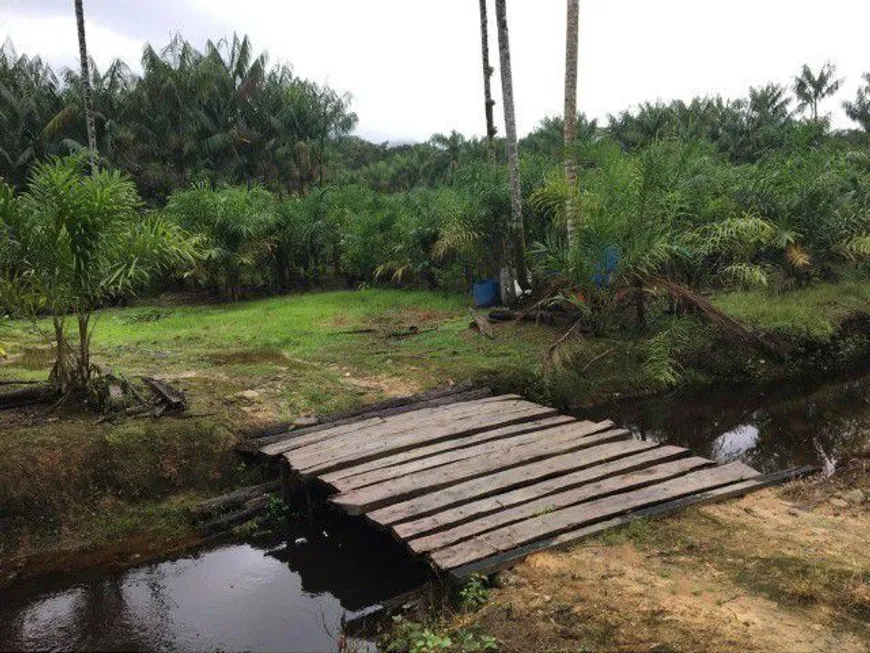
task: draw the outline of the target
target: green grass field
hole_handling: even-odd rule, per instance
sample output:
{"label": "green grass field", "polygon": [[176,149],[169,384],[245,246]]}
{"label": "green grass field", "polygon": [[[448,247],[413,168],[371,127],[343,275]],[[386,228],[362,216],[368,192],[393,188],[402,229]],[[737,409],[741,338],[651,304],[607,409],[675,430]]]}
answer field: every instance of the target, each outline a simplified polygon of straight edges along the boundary
{"label": "green grass field", "polygon": [[[469,330],[468,299],[460,296],[417,291],[365,290],[352,292],[324,292],[213,306],[148,306],[100,311],[94,341],[95,358],[100,366],[128,375],[143,374],[175,377],[192,386],[206,382],[206,394],[227,396],[238,391],[264,389],[278,401],[273,407],[283,419],[308,411],[328,412],[392,394],[406,394],[422,388],[470,378],[482,380],[534,371],[555,332],[524,325],[501,329],[498,341],[490,341]],[[16,323],[7,338],[9,361],[0,368],[0,378],[45,378],[51,354],[37,330],[25,323]],[[402,335],[415,327],[417,335]]]}

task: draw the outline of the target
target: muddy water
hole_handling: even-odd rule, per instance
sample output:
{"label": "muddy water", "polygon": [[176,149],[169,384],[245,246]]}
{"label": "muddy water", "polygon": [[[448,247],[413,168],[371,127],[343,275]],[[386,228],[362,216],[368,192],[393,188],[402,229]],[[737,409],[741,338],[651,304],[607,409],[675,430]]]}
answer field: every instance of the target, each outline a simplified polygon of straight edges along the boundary
{"label": "muddy water", "polygon": [[[427,573],[396,542],[351,519],[321,514],[312,521],[300,520],[283,540],[217,545],[180,558],[147,564],[116,574],[95,573],[60,576],[0,591],[0,649],[29,650],[123,650],[334,651],[342,620],[363,614],[381,601],[421,584]],[[867,441],[870,430],[870,375],[817,383],[747,389],[713,389],[577,412],[584,418],[610,418],[631,429],[637,437],[682,445],[697,453],[723,462],[740,459],[766,472],[810,463],[831,467],[849,450]]]}
{"label": "muddy water", "polygon": [[[0,591],[0,649],[4,650],[249,651],[283,651],[300,652],[335,651],[342,620],[365,614],[385,599],[417,586],[425,580],[425,571],[391,541],[377,537],[357,523],[321,515],[312,524],[296,526],[287,538],[253,543],[226,543],[210,547],[184,557],[148,564],[116,574],[80,574],[55,578]],[[371,646],[359,641],[356,650],[372,650]]]}
{"label": "muddy water", "polygon": [[766,473],[803,465],[817,465],[830,472],[843,457],[856,448],[866,444],[870,433],[870,374],[865,373],[832,381],[806,381],[796,384],[780,384],[762,388],[711,388],[696,392],[678,392],[669,396],[639,401],[631,401],[591,410],[575,410],[578,416],[600,419],[609,418],[632,431],[637,438],[685,446],[696,454],[724,462],[740,460]]}

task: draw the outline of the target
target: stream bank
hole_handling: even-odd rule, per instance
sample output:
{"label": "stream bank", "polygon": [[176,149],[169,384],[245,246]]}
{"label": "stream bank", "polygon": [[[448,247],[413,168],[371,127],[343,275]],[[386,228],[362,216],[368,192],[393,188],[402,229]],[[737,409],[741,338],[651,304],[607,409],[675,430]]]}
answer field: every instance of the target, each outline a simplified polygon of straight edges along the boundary
{"label": "stream bank", "polygon": [[[465,299],[415,292],[322,293],[242,303],[232,306],[114,309],[103,313],[94,354],[127,373],[170,378],[190,396],[195,419],[135,420],[117,425],[95,424],[95,416],[29,410],[0,412],[0,521],[3,527],[0,583],[8,588],[96,566],[116,570],[134,566],[201,542],[186,518],[191,507],[204,499],[265,480],[261,467],[239,459],[232,449],[248,433],[304,415],[325,414],[468,378],[501,391],[518,391],[584,415],[602,414],[625,423],[640,437],[669,440],[719,459],[741,458],[766,470],[806,463],[844,462],[866,434],[866,385],[864,376],[870,303],[858,287],[813,288],[759,305],[759,297],[729,298],[732,310],[783,345],[781,358],[739,347],[702,328],[669,342],[668,354],[680,376],[676,389],[669,390],[643,367],[655,338],[628,330],[578,341],[562,371],[541,365],[560,330],[532,324],[496,324],[494,342],[469,330]],[[45,378],[51,358],[25,325],[16,325],[9,345],[10,359],[0,366],[3,378]],[[833,480],[814,486],[818,505],[847,490]],[[396,338],[389,335],[412,325],[420,331],[414,337]]]}
{"label": "stream bank", "polygon": [[[742,499],[636,524],[584,543],[568,551],[538,554],[506,574],[479,613],[445,617],[438,609],[414,617],[436,629],[459,619],[456,632],[467,632],[468,624],[495,637],[502,651],[551,650],[561,644],[573,650],[645,650],[662,643],[674,650],[725,650],[727,641],[751,650],[776,652],[779,641],[762,630],[780,633],[786,625],[820,650],[862,651],[870,642],[870,558],[865,550],[866,529],[870,528],[870,504],[848,493],[859,488],[870,498],[870,449],[864,457],[849,454],[867,445],[870,428],[870,374],[858,374],[831,381],[767,388],[764,393],[704,391],[628,402],[605,409],[579,409],[580,416],[594,417],[599,410],[615,415],[638,436],[687,446],[719,460],[742,460],[769,470],[832,458],[841,472],[763,491]],[[125,571],[94,569],[22,580],[6,588],[0,643],[27,650],[57,647],[145,650],[155,648],[333,651],[343,623],[365,614],[384,600],[429,580],[428,571],[394,541],[361,521],[325,511],[311,521],[296,518],[282,537],[223,540],[155,562],[136,561]]]}

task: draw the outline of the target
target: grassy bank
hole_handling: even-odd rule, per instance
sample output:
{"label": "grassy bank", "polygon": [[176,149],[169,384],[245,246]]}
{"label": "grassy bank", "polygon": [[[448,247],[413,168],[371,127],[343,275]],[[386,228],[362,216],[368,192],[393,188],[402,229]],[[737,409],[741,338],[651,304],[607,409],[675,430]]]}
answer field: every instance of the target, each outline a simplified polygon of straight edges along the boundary
{"label": "grassy bank", "polygon": [[[527,323],[498,324],[494,342],[469,329],[466,297],[418,291],[370,290],[316,293],[225,305],[182,305],[169,298],[146,305],[101,311],[94,343],[97,364],[130,377],[141,374],[166,378],[187,392],[192,404],[186,419],[132,420],[115,424],[97,424],[97,416],[44,408],[0,412],[0,506],[3,558],[8,564],[28,554],[105,546],[133,535],[151,535],[161,542],[189,537],[183,513],[191,503],[237,484],[260,481],[262,472],[231,454],[233,444],[252,430],[313,413],[323,414],[466,379],[566,405],[592,405],[620,397],[654,393],[673,383],[699,383],[732,378],[765,379],[798,373],[805,365],[796,363],[811,349],[843,364],[870,351],[864,342],[843,336],[844,325],[870,312],[870,290],[858,282],[808,288],[780,296],[737,293],[716,298],[719,307],[789,344],[793,353],[773,362],[765,353],[734,345],[689,315],[653,324],[643,334],[627,327],[602,338],[582,338],[561,351],[561,365],[546,364],[548,348],[562,334],[559,329]],[[0,379],[45,379],[52,354],[34,326],[15,322],[3,336],[8,356],[0,365]],[[665,351],[663,365],[650,365],[657,347]],[[675,375],[662,379],[663,366]]]}

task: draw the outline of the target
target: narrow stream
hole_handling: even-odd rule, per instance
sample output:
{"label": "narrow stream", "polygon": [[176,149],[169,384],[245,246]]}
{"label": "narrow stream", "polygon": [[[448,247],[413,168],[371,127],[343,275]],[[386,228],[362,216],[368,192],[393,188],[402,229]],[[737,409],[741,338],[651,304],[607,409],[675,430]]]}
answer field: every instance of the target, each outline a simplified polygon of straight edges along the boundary
{"label": "narrow stream", "polygon": [[[385,600],[426,582],[426,568],[410,558],[392,538],[378,536],[360,522],[326,514],[318,516],[314,524],[300,523],[286,539],[213,545],[183,556],[110,574],[94,572],[45,578],[0,592],[0,650],[200,651],[283,651],[305,653],[336,651],[342,620],[361,616]],[[375,649],[364,642],[355,642],[358,651]]]}
{"label": "narrow stream", "polygon": [[574,414],[589,419],[611,419],[619,425],[631,430],[636,438],[687,447],[695,454],[723,462],[739,460],[765,473],[806,465],[820,466],[827,474],[832,472],[843,455],[866,442],[870,431],[870,374],[866,372],[833,380],[806,380],[799,383],[778,384],[763,388],[753,387],[708,388],[693,392],[677,392],[669,396],[624,402],[587,410],[576,410]]}
{"label": "narrow stream", "polygon": [[[0,650],[228,650],[317,652],[334,651],[342,620],[365,614],[385,599],[417,586],[426,579],[426,567],[414,560],[392,539],[356,520],[328,513],[311,522],[301,521],[285,539],[215,545],[183,556],[115,573],[90,572],[50,577],[3,590],[0,596]],[[631,429],[636,437],[677,444],[719,461],[741,460],[765,472],[808,464],[831,468],[849,449],[867,441],[870,430],[870,374],[823,382],[756,388],[713,389],[576,411],[581,418],[610,419]]]}

